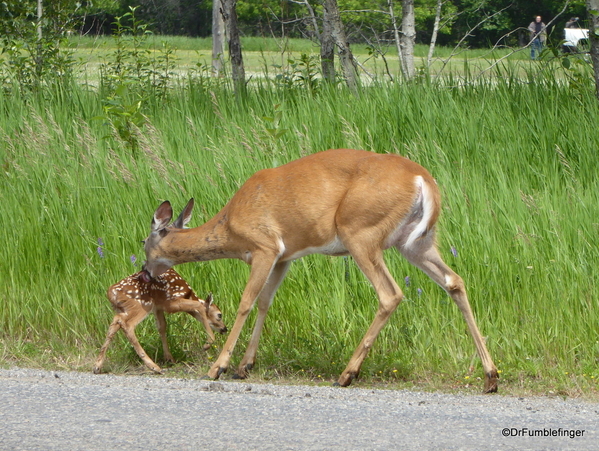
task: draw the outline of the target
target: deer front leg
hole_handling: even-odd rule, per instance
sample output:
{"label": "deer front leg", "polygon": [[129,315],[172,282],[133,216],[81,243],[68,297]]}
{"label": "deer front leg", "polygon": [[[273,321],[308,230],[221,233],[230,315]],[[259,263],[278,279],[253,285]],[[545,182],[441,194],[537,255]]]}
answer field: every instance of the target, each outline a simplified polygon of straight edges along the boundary
{"label": "deer front leg", "polygon": [[166,334],[166,330],[167,326],[165,316],[163,310],[156,310],[155,313],[157,326],[161,340],[163,349],[163,357],[166,362],[174,363],[175,361],[171,353],[169,348]]}
{"label": "deer front leg", "polygon": [[275,265],[266,285],[259,296],[258,303],[258,314],[251,338],[245,354],[238,367],[236,374],[233,378],[243,379],[247,377],[249,372],[254,366],[261,333],[268,310],[272,303],[274,297],[278,288],[282,282],[290,266],[291,262],[288,261],[284,262],[279,262]]}
{"label": "deer front leg", "polygon": [[208,378],[217,379],[224,372],[228,369],[230,360],[241,331],[249,313],[253,307],[257,298],[262,291],[274,267],[277,256],[275,255],[256,252],[252,258],[252,265],[249,279],[242,296],[238,310],[235,322],[224,346],[216,362],[213,364],[208,373]]}
{"label": "deer front leg", "polygon": [[115,315],[114,319],[109,327],[106,339],[102,347],[94,365],[93,370],[93,374],[99,374],[101,373],[107,350],[114,336],[118,331],[121,327],[119,321],[119,316]]}

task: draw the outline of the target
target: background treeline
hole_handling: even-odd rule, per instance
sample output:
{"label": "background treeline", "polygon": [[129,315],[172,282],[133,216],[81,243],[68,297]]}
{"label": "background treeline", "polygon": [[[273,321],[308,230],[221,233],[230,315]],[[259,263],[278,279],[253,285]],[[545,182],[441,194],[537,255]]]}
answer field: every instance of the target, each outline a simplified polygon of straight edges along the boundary
{"label": "background treeline", "polygon": [[[441,45],[455,45],[466,36],[464,43],[474,47],[482,47],[499,42],[506,45],[521,45],[527,38],[526,27],[535,15],[541,14],[546,24],[565,8],[564,13],[554,23],[552,29],[558,30],[557,39],[562,38],[561,29],[570,16],[578,16],[585,19],[585,0],[512,0],[444,0],[442,4],[441,25],[437,41]],[[102,0],[75,2],[64,0],[43,3],[47,12],[74,13],[73,31],[97,34],[111,34],[115,18],[127,13],[130,7],[139,6],[137,11],[139,19],[152,24],[152,30],[158,34],[198,37],[211,36],[213,0]],[[313,22],[308,13],[307,2],[313,8],[317,18],[322,16],[322,0],[240,0],[236,3],[240,30],[245,36],[263,36],[314,37]],[[391,39],[391,23],[388,13],[390,0],[339,0],[339,6],[350,42],[370,42],[375,38],[379,40]],[[417,43],[429,43],[433,29],[437,0],[415,0]],[[6,20],[7,15],[35,18],[37,9],[37,0],[7,0],[0,5],[2,19]],[[396,0],[392,3],[397,15],[401,16],[401,1]]]}

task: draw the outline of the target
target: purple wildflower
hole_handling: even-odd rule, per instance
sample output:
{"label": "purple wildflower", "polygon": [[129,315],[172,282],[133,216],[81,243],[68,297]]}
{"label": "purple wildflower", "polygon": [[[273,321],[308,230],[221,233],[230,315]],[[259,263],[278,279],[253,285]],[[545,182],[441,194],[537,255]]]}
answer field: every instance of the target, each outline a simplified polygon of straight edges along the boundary
{"label": "purple wildflower", "polygon": [[457,257],[458,253],[457,249],[453,246],[451,248],[451,252],[454,257]]}
{"label": "purple wildflower", "polygon": [[135,255],[133,255],[135,254],[131,255],[130,260],[131,262],[135,267],[137,259]]}
{"label": "purple wildflower", "polygon": [[101,246],[98,246],[97,249],[98,255],[101,257],[99,258],[104,258],[104,255],[103,250]]}
{"label": "purple wildflower", "polygon": [[411,282],[410,277],[411,276],[406,276],[404,280],[407,287],[409,287]]}
{"label": "purple wildflower", "polygon": [[104,244],[103,240],[100,236],[97,240],[99,246],[103,246]]}
{"label": "purple wildflower", "polygon": [[420,288],[418,288],[417,291],[418,296],[420,296],[422,294],[423,290]]}

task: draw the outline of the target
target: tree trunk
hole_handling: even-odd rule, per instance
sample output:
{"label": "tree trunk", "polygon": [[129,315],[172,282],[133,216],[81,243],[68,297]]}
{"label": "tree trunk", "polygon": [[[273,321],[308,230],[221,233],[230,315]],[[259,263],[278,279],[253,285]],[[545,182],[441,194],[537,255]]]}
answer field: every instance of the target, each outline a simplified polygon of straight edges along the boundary
{"label": "tree trunk", "polygon": [[322,32],[320,36],[320,41],[321,47],[320,51],[321,59],[321,67],[323,79],[334,84],[336,75],[334,63],[335,45],[333,34],[332,23],[329,10],[325,7],[323,13],[323,23]]}
{"label": "tree trunk", "polygon": [[599,0],[586,0],[587,10],[589,14],[590,23],[589,30],[589,37],[591,46],[590,51],[594,72],[596,94],[599,100]]}
{"label": "tree trunk", "polygon": [[403,58],[401,46],[400,34],[397,26],[397,22],[396,17],[394,13],[393,2],[395,0],[388,0],[388,5],[394,36],[396,47],[398,53],[398,57],[401,71],[402,75],[404,73],[403,64]]}
{"label": "tree trunk", "polygon": [[435,17],[434,25],[432,34],[427,59],[427,66],[429,69],[431,64],[437,37],[438,35],[439,26],[441,17],[442,7],[444,3],[444,0],[437,0],[436,12]]}
{"label": "tree trunk", "polygon": [[225,23],[232,68],[232,76],[236,95],[245,94],[245,73],[242,55],[236,9],[236,0],[223,0],[223,18]]}
{"label": "tree trunk", "polygon": [[320,32],[318,25],[318,22],[314,11],[308,0],[303,0],[304,5],[305,5],[308,10],[314,28],[314,32],[319,41],[321,39]]}
{"label": "tree trunk", "polygon": [[212,75],[218,77],[222,76],[222,72],[224,63],[224,24],[222,11],[223,7],[221,0],[213,0],[212,23]]}
{"label": "tree trunk", "polygon": [[41,40],[42,38],[42,23],[43,9],[43,5],[42,0],[38,0],[37,5],[37,18],[38,22],[37,29],[38,39]]}
{"label": "tree trunk", "polygon": [[[331,28],[332,41],[336,45],[344,77],[348,86],[353,92],[357,92],[357,79],[356,68],[354,64],[353,55],[350,49],[341,20],[337,3],[337,0],[324,0],[324,16],[325,20]],[[327,26],[323,24],[323,35],[325,34],[324,30]]]}
{"label": "tree trunk", "polygon": [[402,68],[406,79],[412,79],[415,73],[414,58],[414,53],[415,37],[416,33],[415,28],[415,21],[414,0],[402,0],[402,35],[400,40],[402,53]]}

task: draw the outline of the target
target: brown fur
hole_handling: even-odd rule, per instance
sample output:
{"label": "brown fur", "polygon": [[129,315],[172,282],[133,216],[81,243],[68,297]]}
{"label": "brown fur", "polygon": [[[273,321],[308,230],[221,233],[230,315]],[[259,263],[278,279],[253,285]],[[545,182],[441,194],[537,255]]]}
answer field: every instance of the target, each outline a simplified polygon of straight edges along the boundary
{"label": "brown fur", "polygon": [[462,312],[475,342],[486,373],[485,391],[495,391],[497,387],[497,371],[475,322],[461,278],[445,265],[435,246],[435,225],[440,212],[440,195],[435,181],[425,168],[401,156],[346,149],[335,149],[307,156],[276,168],[261,170],[249,178],[219,213],[203,225],[190,229],[181,229],[190,218],[193,198],[171,227],[172,209],[170,203],[164,202],[155,212],[152,223],[152,231],[146,241],[147,270],[153,275],[160,274],[176,264],[225,258],[235,258],[243,260],[252,266],[249,279],[241,299],[235,323],[221,354],[207,375],[215,379],[228,368],[231,355],[249,312],[258,300],[258,316],[250,342],[237,371],[238,377],[246,377],[248,369],[253,366],[264,319],[277,289],[293,260],[312,253],[331,255],[351,255],[372,284],[379,297],[379,308],[375,318],[338,381],[340,385],[347,386],[358,374],[363,360],[384,325],[404,296],[387,268],[383,258],[383,250],[394,246],[413,264],[423,270],[452,297]]}
{"label": "brown fur", "polygon": [[152,312],[156,315],[157,323],[163,346],[164,360],[174,362],[167,343],[164,313],[186,312],[193,316],[204,325],[209,337],[208,341],[204,348],[208,348],[215,338],[212,328],[222,333],[227,330],[222,320],[221,310],[212,301],[212,294],[205,300],[200,299],[182,277],[174,269],[170,269],[161,275],[146,282],[142,271],[132,275],[111,286],[107,291],[107,295],[116,313],[108,331],[107,337],[94,366],[93,372],[97,374],[101,372],[107,349],[115,334],[121,328],[146,366],[156,372],[162,372],[161,368],[153,362],[140,345],[135,334],[135,328],[146,316]]}

